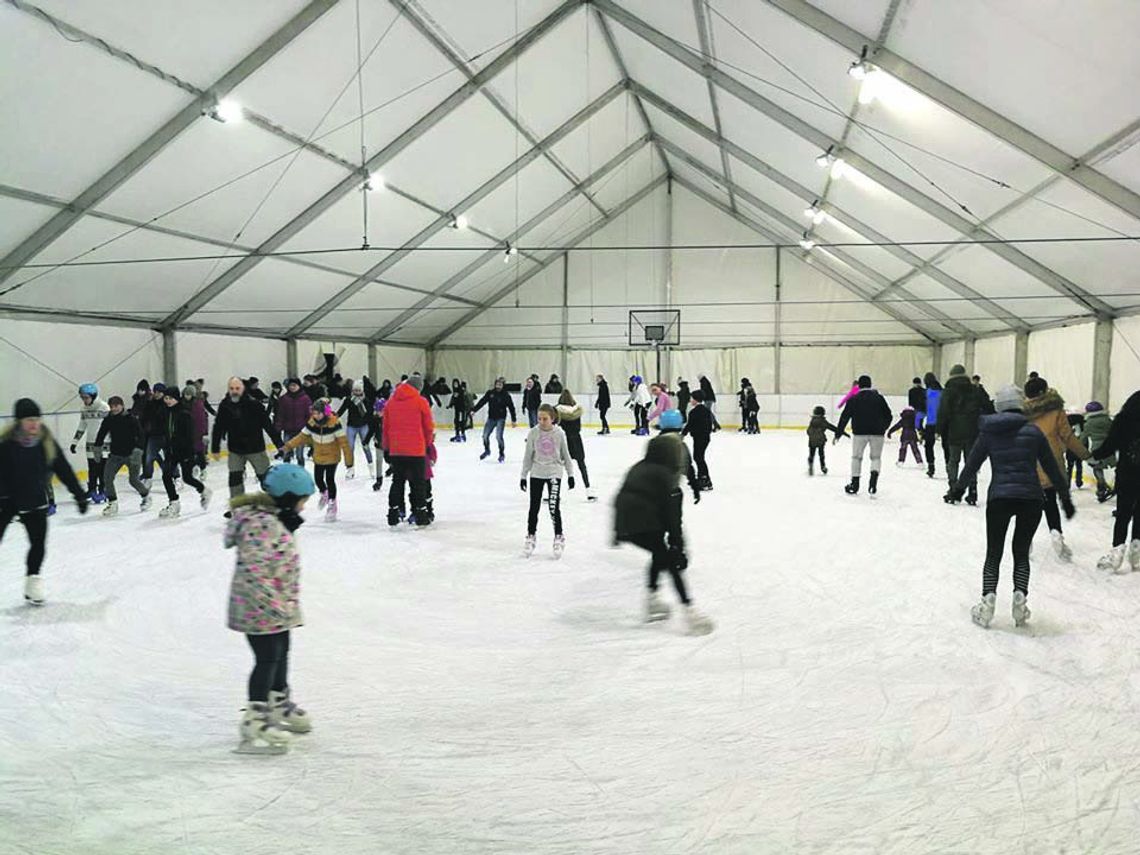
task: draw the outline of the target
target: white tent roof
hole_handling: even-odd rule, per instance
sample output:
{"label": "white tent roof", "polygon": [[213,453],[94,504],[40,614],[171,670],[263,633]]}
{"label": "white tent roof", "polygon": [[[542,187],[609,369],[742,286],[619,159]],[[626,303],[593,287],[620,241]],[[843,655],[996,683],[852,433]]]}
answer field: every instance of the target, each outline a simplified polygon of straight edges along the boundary
{"label": "white tent roof", "polygon": [[[917,0],[591,0],[472,3],[465,0],[342,0],[169,3],[5,0],[0,6],[0,164],[0,312],[15,316],[89,320],[165,328],[247,330],[256,334],[472,346],[543,342],[566,328],[575,345],[621,343],[627,308],[660,305],[666,280],[691,342],[943,341],[1042,326],[1079,316],[1111,317],[1139,306],[1140,236],[1140,53],[1140,4],[1125,0],[1088,4]],[[246,121],[222,123],[207,115],[221,98],[241,104]],[[845,73],[864,49],[874,71],[862,82]],[[847,166],[843,175],[814,162],[827,150]],[[386,191],[363,192],[365,174],[383,175]],[[814,202],[824,215],[815,223],[803,211]],[[799,249],[805,230],[819,246]]]}

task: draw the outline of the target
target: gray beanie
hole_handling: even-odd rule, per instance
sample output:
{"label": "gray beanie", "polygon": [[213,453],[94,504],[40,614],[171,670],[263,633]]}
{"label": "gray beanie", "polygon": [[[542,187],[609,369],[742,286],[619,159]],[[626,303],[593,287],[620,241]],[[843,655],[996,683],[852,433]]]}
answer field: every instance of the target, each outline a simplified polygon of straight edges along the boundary
{"label": "gray beanie", "polygon": [[965,375],[966,371],[965,367],[960,364],[956,364],[951,368],[950,372],[950,376]]}
{"label": "gray beanie", "polygon": [[1022,392],[1017,386],[1011,385],[1006,385],[997,392],[994,399],[995,408],[997,412],[1022,411],[1024,406],[1024,397]]}
{"label": "gray beanie", "polygon": [[409,385],[418,390],[423,390],[423,377],[418,374],[414,374],[405,382]]}

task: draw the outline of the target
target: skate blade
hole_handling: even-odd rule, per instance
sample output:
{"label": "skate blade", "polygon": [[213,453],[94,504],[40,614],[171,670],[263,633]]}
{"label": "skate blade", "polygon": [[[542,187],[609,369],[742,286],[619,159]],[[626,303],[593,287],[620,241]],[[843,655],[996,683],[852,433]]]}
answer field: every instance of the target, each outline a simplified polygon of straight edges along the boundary
{"label": "skate blade", "polygon": [[646,617],[644,622],[647,624],[659,623],[668,621],[670,617],[669,612],[664,614],[651,614]]}
{"label": "skate blade", "polygon": [[36,600],[29,598],[25,596],[25,601],[27,605],[37,607],[41,607],[45,604],[46,600]]}
{"label": "skate blade", "polygon": [[252,742],[241,742],[232,752],[236,754],[249,755],[280,755],[289,752],[289,745],[286,743],[274,744],[259,744]]}

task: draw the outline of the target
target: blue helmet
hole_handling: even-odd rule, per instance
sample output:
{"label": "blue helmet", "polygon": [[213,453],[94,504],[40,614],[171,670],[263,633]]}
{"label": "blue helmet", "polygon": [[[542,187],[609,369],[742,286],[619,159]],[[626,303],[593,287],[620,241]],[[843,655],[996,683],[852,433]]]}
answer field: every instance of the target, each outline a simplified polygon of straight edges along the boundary
{"label": "blue helmet", "polygon": [[284,463],[275,465],[269,469],[264,478],[263,485],[265,492],[274,498],[290,495],[301,497],[312,495],[316,489],[313,477],[302,467],[295,464]]}
{"label": "blue helmet", "polygon": [[675,409],[665,410],[660,416],[658,424],[662,430],[680,430],[683,425],[683,420],[680,412]]}
{"label": "blue helmet", "polygon": [[98,387],[93,383],[85,383],[80,385],[78,391],[79,395],[91,397],[93,399],[98,397]]}
{"label": "blue helmet", "polygon": [[643,381],[642,377],[639,375],[634,375],[632,379],[633,379],[633,381],[636,385],[640,385]]}

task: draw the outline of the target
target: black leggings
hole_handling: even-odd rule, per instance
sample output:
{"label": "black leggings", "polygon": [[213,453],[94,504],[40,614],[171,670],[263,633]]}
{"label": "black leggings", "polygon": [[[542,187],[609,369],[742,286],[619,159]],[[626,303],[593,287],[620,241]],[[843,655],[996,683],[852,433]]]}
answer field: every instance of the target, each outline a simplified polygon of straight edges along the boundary
{"label": "black leggings", "polygon": [[10,523],[18,517],[26,530],[30,545],[26,560],[26,575],[39,575],[46,551],[47,517],[47,509],[40,509],[25,511],[19,511],[6,506],[0,508],[0,542]]}
{"label": "black leggings", "polygon": [[925,451],[928,470],[932,474],[935,470],[935,458],[934,453],[937,440],[937,436],[933,427],[926,429],[923,433],[923,443]]}
{"label": "black leggings", "polygon": [[563,534],[560,506],[560,495],[561,479],[557,478],[545,479],[530,477],[529,485],[528,535],[536,534],[540,506],[543,501],[544,488],[549,488],[549,496],[547,501],[556,536]]}
{"label": "black leggings", "polygon": [[609,427],[606,415],[608,411],[608,407],[606,408],[599,409],[599,415],[601,422],[603,431],[609,431]]}
{"label": "black leggings", "polygon": [[1014,562],[1014,590],[1027,594],[1030,573],[1029,550],[1035,533],[1040,523],[1042,512],[1042,503],[1036,500],[999,498],[988,501],[986,506],[987,546],[983,572],[982,595],[996,592],[1002,555],[1006,537],[1011,519],[1016,519],[1012,543],[1012,550]]}
{"label": "black leggings", "polygon": [[174,483],[174,474],[176,467],[180,467],[182,480],[188,486],[192,487],[200,494],[204,492],[205,488],[203,483],[193,477],[193,458],[180,461],[175,461],[168,457],[163,466],[162,473],[162,479],[168,500],[173,501],[178,500],[179,496]]}
{"label": "black leggings", "polygon": [[290,646],[290,631],[286,631],[265,635],[246,635],[247,640],[254,654],[255,662],[248,681],[248,700],[254,702],[267,702],[269,691],[283,692],[287,690],[288,657]]}
{"label": "black leggings", "polygon": [[710,438],[706,436],[693,435],[693,459],[696,465],[698,479],[706,479],[710,476],[706,460],[706,451],[710,442]]}
{"label": "black leggings", "polygon": [[817,453],[819,457],[820,466],[824,468],[826,467],[825,451],[825,446],[809,446],[809,464],[810,466],[813,462]]}
{"label": "black leggings", "polygon": [[576,456],[572,458],[576,463],[583,482],[583,486],[588,490],[590,486],[589,477],[585,460],[584,453],[580,456]]}
{"label": "black leggings", "polygon": [[1116,516],[1114,522],[1113,545],[1118,546],[1127,542],[1130,523],[1133,539],[1140,539],[1140,485],[1121,478],[1118,471],[1116,486]]}
{"label": "black leggings", "polygon": [[683,604],[687,605],[691,603],[683,577],[683,572],[675,567],[669,557],[669,553],[664,532],[658,531],[630,536],[627,541],[646,550],[651,553],[651,562],[648,574],[648,587],[650,591],[657,591],[660,573],[664,571],[669,572],[678,597]]}
{"label": "black leggings", "polygon": [[331,464],[315,464],[314,469],[314,478],[318,491],[322,493],[327,493],[329,499],[334,501],[337,497],[337,489],[335,477],[338,463]]}
{"label": "black leggings", "polygon": [[1056,531],[1060,533],[1063,532],[1060,511],[1058,505],[1057,492],[1055,488],[1044,489],[1044,513],[1049,531]]}
{"label": "black leggings", "polygon": [[1065,455],[1067,467],[1067,473],[1068,481],[1072,486],[1074,469],[1076,472],[1076,485],[1079,487],[1083,486],[1083,460],[1070,451],[1066,450]]}

